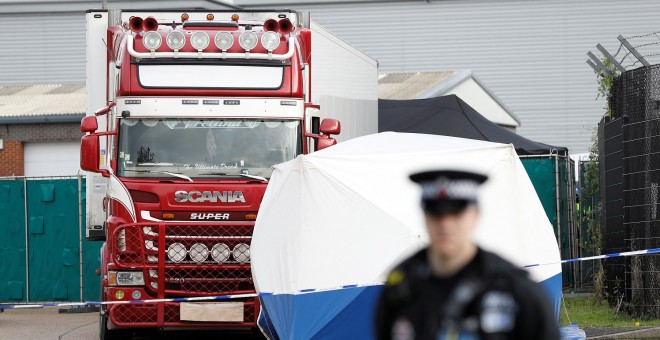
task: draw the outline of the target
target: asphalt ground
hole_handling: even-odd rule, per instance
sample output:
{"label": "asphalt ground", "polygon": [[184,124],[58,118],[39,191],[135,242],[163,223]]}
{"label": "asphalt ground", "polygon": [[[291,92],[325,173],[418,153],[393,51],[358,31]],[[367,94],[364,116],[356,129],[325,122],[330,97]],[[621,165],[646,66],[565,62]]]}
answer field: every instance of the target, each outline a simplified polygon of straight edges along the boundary
{"label": "asphalt ground", "polygon": [[[99,339],[99,334],[98,312],[86,313],[59,313],[58,308],[43,308],[39,309],[8,309],[0,314],[0,340],[29,339],[85,340]],[[177,339],[188,337],[199,339],[207,339],[205,338],[248,340],[265,339],[259,334],[247,334],[243,332],[195,331],[173,331],[165,332],[149,331],[134,334],[133,340]],[[625,328],[597,328],[585,329],[588,339],[660,339],[660,327],[629,327]]]}
{"label": "asphalt ground", "polygon": [[[87,340],[99,339],[99,312],[85,313],[59,313],[58,308],[42,308],[40,309],[7,309],[0,314],[0,340],[29,339]],[[176,331],[164,332],[151,331],[134,334],[133,340],[178,339],[189,337],[197,339],[213,338],[218,339],[235,339],[240,340],[265,339],[259,334],[255,335],[242,332],[235,332],[231,333],[214,331]]]}
{"label": "asphalt ground", "polygon": [[625,327],[621,328],[597,328],[585,329],[586,334],[588,339],[596,339],[600,340],[611,339],[660,339],[660,327]]}

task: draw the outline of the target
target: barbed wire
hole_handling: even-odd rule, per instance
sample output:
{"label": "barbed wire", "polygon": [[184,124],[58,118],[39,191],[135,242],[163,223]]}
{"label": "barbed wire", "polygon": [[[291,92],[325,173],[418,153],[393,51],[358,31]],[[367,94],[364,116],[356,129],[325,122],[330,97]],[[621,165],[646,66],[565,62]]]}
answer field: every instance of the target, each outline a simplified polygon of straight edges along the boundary
{"label": "barbed wire", "polygon": [[[648,33],[626,36],[623,37],[636,53],[644,59],[650,64],[655,64],[660,63],[660,30]],[[611,56],[615,61],[620,64],[623,69],[628,70],[641,66],[643,62],[637,58],[633,51],[629,50],[623,42],[619,42],[616,52]],[[605,56],[602,53],[603,59]]]}

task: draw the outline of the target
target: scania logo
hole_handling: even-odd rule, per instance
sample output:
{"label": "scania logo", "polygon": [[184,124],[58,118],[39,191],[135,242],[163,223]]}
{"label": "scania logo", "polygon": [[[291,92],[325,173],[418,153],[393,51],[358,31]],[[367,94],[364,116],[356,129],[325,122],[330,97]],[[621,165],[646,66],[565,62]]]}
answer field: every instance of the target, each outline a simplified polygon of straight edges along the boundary
{"label": "scania logo", "polygon": [[241,202],[245,202],[244,194],[240,191],[189,191],[191,192],[183,191],[175,191],[175,201],[180,203],[189,202],[195,203],[206,202],[211,202],[215,203],[220,202],[228,203]]}

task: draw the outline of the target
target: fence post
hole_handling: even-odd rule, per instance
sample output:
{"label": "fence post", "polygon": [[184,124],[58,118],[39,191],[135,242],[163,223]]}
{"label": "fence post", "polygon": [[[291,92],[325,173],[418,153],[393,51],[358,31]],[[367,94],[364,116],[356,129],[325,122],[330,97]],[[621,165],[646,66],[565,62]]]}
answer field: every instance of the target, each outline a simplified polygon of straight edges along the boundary
{"label": "fence post", "polygon": [[558,154],[552,153],[555,161],[554,171],[555,169],[555,184],[556,212],[555,210],[556,215],[557,229],[557,242],[561,252],[561,235],[560,202],[560,194],[559,190],[560,186],[559,181],[559,169]]}
{"label": "fence post", "polygon": [[[566,155],[567,171],[567,186],[568,224],[571,236],[569,240],[570,244],[572,258],[578,258],[578,244],[576,244],[578,234],[575,222],[575,196],[576,194],[574,185],[575,173],[575,169],[572,160],[568,154]],[[577,289],[577,280],[576,278],[579,271],[577,262],[571,265],[572,275],[573,289]]]}
{"label": "fence post", "polygon": [[84,301],[84,278],[83,257],[84,253],[83,252],[82,227],[82,194],[81,196],[82,189],[82,185],[81,176],[82,175],[78,174],[78,215],[78,219],[79,225],[78,223],[79,245],[79,256],[80,278],[80,301]]}
{"label": "fence post", "polygon": [[26,290],[26,302],[30,302],[29,291],[30,291],[29,276],[29,255],[30,251],[29,246],[29,226],[28,211],[28,207],[27,194],[28,196],[27,187],[27,181],[26,177],[23,177],[24,206],[25,240],[25,262],[26,280],[25,284]]}

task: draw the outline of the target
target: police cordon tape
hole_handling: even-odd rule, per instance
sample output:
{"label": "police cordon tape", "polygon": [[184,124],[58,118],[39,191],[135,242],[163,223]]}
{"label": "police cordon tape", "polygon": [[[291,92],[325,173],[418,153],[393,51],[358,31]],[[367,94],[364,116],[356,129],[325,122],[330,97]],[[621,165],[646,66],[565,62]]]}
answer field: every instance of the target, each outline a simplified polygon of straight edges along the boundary
{"label": "police cordon tape", "polygon": [[373,283],[375,284],[347,285],[332,288],[310,289],[305,289],[291,292],[275,293],[264,292],[260,293],[240,294],[231,295],[213,296],[189,297],[140,300],[106,301],[100,302],[96,301],[92,302],[47,303],[31,304],[4,304],[0,303],[0,309],[25,309],[51,307],[69,307],[94,306],[120,304],[143,304],[167,302],[190,302],[209,301],[226,300],[276,295],[283,295],[306,294],[316,292],[321,292],[348,289],[382,285],[382,283]]}
{"label": "police cordon tape", "polygon": [[631,256],[640,255],[653,254],[660,253],[660,248],[652,248],[648,249],[635,251],[616,253],[594,256],[579,258],[564,260],[556,262],[545,263],[539,264],[535,264],[527,265],[522,268],[534,267],[547,265],[569,263],[587,261],[591,260],[604,259],[610,258]]}
{"label": "police cordon tape", "polygon": [[[380,283],[372,284],[360,284],[346,285],[332,288],[312,289],[305,289],[291,292],[273,293],[268,292],[230,295],[193,297],[169,298],[158,299],[138,300],[109,301],[99,302],[81,302],[59,303],[25,304],[0,304],[0,309],[20,309],[52,307],[65,307],[94,306],[118,304],[143,304],[169,302],[188,302],[211,301],[226,300],[275,295],[285,295],[306,294],[316,292],[320,292],[376,286],[383,285]],[[522,266],[526,268],[557,264],[569,263],[611,258],[641,255],[654,254],[660,253],[660,248],[652,248],[643,250],[616,253],[594,256],[571,259],[547,263],[533,264]]]}

